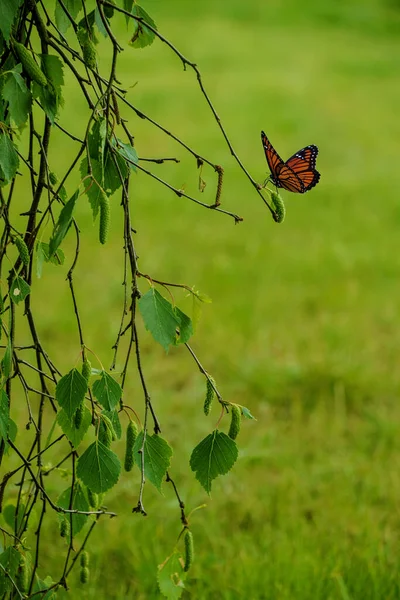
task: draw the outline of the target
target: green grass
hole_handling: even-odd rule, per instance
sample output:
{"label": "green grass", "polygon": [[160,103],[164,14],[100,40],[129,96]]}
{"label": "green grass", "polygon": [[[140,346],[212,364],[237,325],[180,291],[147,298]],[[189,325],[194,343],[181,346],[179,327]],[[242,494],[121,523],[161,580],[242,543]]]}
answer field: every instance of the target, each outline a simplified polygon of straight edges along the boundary
{"label": "green grass", "polygon": [[[184,72],[178,59],[161,42],[139,52],[125,48],[117,75],[126,87],[138,82],[127,95],[138,108],[175,133],[196,150],[226,169],[222,206],[245,217],[240,224],[189,203],[140,174],[134,179],[131,203],[141,270],[159,279],[194,284],[213,298],[213,305],[207,305],[193,345],[204,365],[214,375],[226,399],[248,406],[258,422],[245,421],[239,441],[241,457],[231,474],[216,481],[209,500],[189,471],[188,460],[192,447],[213,428],[219,412],[203,417],[204,381],[183,349],[172,350],[167,357],[142,329],[144,369],[164,434],[174,448],[172,471],[189,511],[206,501],[207,508],[194,514],[191,520],[197,554],[184,597],[198,599],[392,600],[400,598],[398,539],[399,534],[400,452],[398,407],[400,334],[398,323],[399,237],[400,209],[399,198],[400,106],[398,27],[400,12],[397,2],[293,2],[164,2],[148,1],[146,6],[161,31],[202,70],[203,80],[234,146],[253,176],[262,183],[267,169],[258,133],[264,128],[284,158],[310,142],[319,145],[320,184],[304,197],[285,193],[287,221],[277,226],[231,157],[190,70]],[[146,520],[130,512],[137,501],[138,471],[109,494],[107,505],[121,516],[98,524],[91,543],[91,585],[79,595],[88,599],[159,598],[155,581],[156,566],[171,552],[180,529],[179,510],[170,488],[164,483],[165,498],[146,485]],[[109,365],[122,305],[121,210],[115,197],[111,243],[100,249],[84,198],[79,209],[83,246],[76,274],[76,285],[87,344]],[[51,303],[42,308],[41,338],[62,369],[69,369],[79,353],[78,339],[64,270],[48,266],[35,292],[51,294]],[[181,164],[152,166],[153,172],[196,195],[197,176],[195,160],[150,124],[124,111],[135,137],[139,156],[177,156]],[[61,119],[79,135],[88,116],[80,99],[69,97]],[[48,531],[51,541],[44,549],[43,566],[63,549],[55,517]],[[140,411],[143,403],[133,366],[126,396]],[[52,168],[61,174],[71,145],[54,153]],[[202,173],[208,184],[203,199],[212,202],[216,177],[207,167]],[[178,292],[176,296],[184,307],[186,299]],[[71,579],[71,598],[77,594]]]}

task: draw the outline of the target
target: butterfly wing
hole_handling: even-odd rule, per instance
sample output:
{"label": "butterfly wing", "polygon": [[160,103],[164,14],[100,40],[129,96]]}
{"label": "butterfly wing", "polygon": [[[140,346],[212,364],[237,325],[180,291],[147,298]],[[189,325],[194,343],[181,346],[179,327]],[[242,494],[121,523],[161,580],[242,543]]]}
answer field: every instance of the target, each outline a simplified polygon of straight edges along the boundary
{"label": "butterfly wing", "polygon": [[318,147],[314,145],[310,145],[300,150],[287,160],[285,164],[296,176],[302,182],[303,189],[297,190],[301,193],[304,193],[310,190],[319,182],[320,174],[316,169],[316,160],[318,153]]}
{"label": "butterfly wing", "polygon": [[279,176],[281,171],[284,166],[284,162],[273,147],[266,135],[262,130],[261,134],[261,138],[266,158],[271,174],[271,180],[277,187],[281,187],[279,181],[280,177]]}

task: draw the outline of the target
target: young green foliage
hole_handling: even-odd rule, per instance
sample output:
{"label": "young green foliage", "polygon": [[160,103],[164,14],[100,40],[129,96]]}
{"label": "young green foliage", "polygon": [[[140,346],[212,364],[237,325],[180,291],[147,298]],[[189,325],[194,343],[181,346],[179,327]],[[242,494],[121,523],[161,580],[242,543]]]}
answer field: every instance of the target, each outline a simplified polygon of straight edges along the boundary
{"label": "young green foliage", "polygon": [[[162,482],[170,465],[172,454],[173,452],[167,441],[157,434],[151,436],[147,434],[145,439],[143,452],[145,476],[158,490],[161,494],[161,488]],[[139,451],[142,447],[144,434],[142,430],[138,435],[134,447],[134,457],[137,465],[141,470],[142,462],[142,455]]]}
{"label": "young green foliage", "polygon": [[196,477],[207,493],[210,494],[213,480],[220,475],[228,473],[236,461],[238,456],[238,451],[235,442],[222,432],[216,429],[199,443],[193,450],[190,460],[191,469],[195,472]]}
{"label": "young green foliage", "polygon": [[113,377],[103,370],[101,373],[101,377],[95,381],[92,387],[93,394],[106,411],[109,411],[114,409],[118,403],[122,395],[122,389],[120,385]]}
{"label": "young green foliage", "polygon": [[129,44],[136,48],[142,48],[152,44],[156,34],[146,25],[150,25],[153,29],[157,29],[155,22],[141,6],[135,2],[131,10],[132,14],[140,18],[140,21],[135,19],[129,19],[133,23],[134,31]]}
{"label": "young green foliage", "polygon": [[19,158],[14,145],[10,137],[6,134],[4,130],[0,130],[0,187],[9,183],[16,175],[19,164]]}
{"label": "young green foliage", "polygon": [[72,217],[76,202],[79,194],[79,190],[77,190],[70,199],[65,205],[61,211],[57,222],[54,228],[52,236],[50,240],[49,247],[50,255],[54,255],[62,241],[67,233],[72,222]]}
{"label": "young green foliage", "polygon": [[162,345],[167,352],[170,345],[176,345],[176,343],[186,343],[193,333],[192,323],[190,318],[164,298],[155,288],[151,288],[148,292],[141,297],[138,304],[147,330],[152,334],[154,339]]}
{"label": "young green foliage", "polygon": [[157,578],[160,591],[168,600],[179,600],[185,588],[184,581],[186,577],[186,573],[183,569],[182,562],[182,556],[178,550],[174,550],[174,551],[164,562],[164,563],[158,566],[158,574]]}
{"label": "young green foliage", "polygon": [[77,474],[84,484],[95,493],[100,493],[105,492],[113,487],[118,481],[121,469],[121,465],[117,455],[98,440],[90,445],[83,454],[79,457],[77,467]]}
{"label": "young green foliage", "polygon": [[12,301],[16,304],[18,304],[23,301],[30,292],[30,287],[26,281],[22,277],[16,276],[13,281],[10,288],[10,297]]}
{"label": "young green foliage", "polygon": [[87,391],[87,382],[77,369],[74,368],[66,375],[60,379],[56,387],[56,399],[61,407],[62,407],[70,419],[72,419],[76,410],[83,402]]}

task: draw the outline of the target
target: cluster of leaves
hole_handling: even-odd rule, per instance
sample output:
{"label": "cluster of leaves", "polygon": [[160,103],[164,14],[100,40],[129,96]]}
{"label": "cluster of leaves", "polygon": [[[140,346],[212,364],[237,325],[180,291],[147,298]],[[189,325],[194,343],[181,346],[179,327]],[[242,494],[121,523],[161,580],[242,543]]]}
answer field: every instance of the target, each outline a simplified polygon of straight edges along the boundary
{"label": "cluster of leaves", "polygon": [[[188,343],[196,327],[202,302],[209,302],[206,296],[186,286],[144,278],[146,290],[139,289],[138,280],[142,275],[138,270],[129,209],[129,181],[141,168],[128,125],[120,117],[118,103],[124,101],[124,94],[114,78],[119,45],[111,29],[115,15],[124,16],[129,27],[129,45],[134,49],[148,47],[158,34],[154,21],[135,0],[121,0],[118,4],[104,0],[56,0],[53,16],[45,2],[6,0],[0,4],[0,204],[4,226],[0,247],[0,332],[4,339],[0,387],[0,465],[10,455],[18,466],[5,474],[0,482],[0,506],[8,542],[0,551],[0,588],[6,597],[55,598],[60,585],[66,587],[68,574],[79,561],[81,583],[89,580],[89,563],[85,545],[101,514],[113,514],[104,508],[104,495],[117,484],[122,472],[122,461],[111,445],[124,437],[122,419],[126,421],[124,468],[129,473],[136,464],[139,482],[139,501],[132,511],[144,514],[143,485],[147,479],[161,493],[163,481],[172,482],[170,471],[173,449],[162,435],[147,389],[141,364],[136,318],[139,313],[146,328],[166,352],[179,345],[189,350],[206,381],[205,415],[209,415],[216,397],[222,412],[217,425],[193,450],[189,465],[208,495],[215,478],[228,472],[238,458],[236,441],[242,417],[253,418],[247,408],[224,401],[213,379],[203,367]],[[131,337],[119,379],[102,367],[94,370],[88,361],[89,350],[84,341],[74,289],[74,274],[81,242],[75,207],[81,192],[88,198],[94,219],[99,218],[99,241],[106,244],[110,222],[110,198],[119,191],[124,219],[123,237],[125,252],[125,298],[122,321],[115,346],[115,357],[122,337],[129,330]],[[63,242],[70,230],[75,229],[76,246],[67,275],[80,339],[81,370],[76,365],[63,375],[41,343],[31,297],[35,295],[35,277],[42,277],[44,264],[63,265],[68,258],[68,247]],[[179,598],[193,560],[193,537],[181,498],[173,482],[180,511],[182,526],[175,549],[158,569],[159,590],[168,598]],[[66,539],[67,549],[62,578],[54,582],[51,576],[41,577],[40,545],[32,546],[32,531],[40,538],[44,517],[56,512],[58,516],[61,538]],[[88,105],[88,122],[81,140],[59,124],[64,102],[64,69],[69,68]],[[51,133],[55,126],[80,146],[77,154],[60,181],[51,168]],[[144,417],[141,422],[137,409],[125,403],[124,388],[132,348],[136,350],[138,376],[143,385]],[[23,234],[11,216],[19,174],[31,183],[31,201]],[[109,78],[100,76],[97,51],[100,36],[112,43],[113,65]],[[177,306],[169,289],[174,285],[183,288],[193,297],[193,312],[190,317]],[[19,431],[11,416],[22,395],[26,400],[29,430]],[[69,484],[54,501],[45,481],[61,469]],[[26,320],[27,338],[17,345],[15,341],[16,323]],[[219,177],[216,204],[205,207],[219,210],[223,169],[214,165]],[[68,177],[79,171],[80,186],[68,194]],[[68,453],[53,467],[51,455],[66,445]],[[18,493],[8,498],[9,480],[19,476]],[[218,429],[224,414],[231,414],[228,435]],[[88,531],[79,548],[75,538],[86,526]],[[46,432],[42,415],[51,415],[51,428]],[[5,261],[11,266],[7,278],[1,279]],[[159,292],[157,286],[167,291],[172,302]],[[183,538],[183,553],[177,546]],[[39,157],[32,151],[36,142]],[[153,434],[148,419],[153,418]],[[198,154],[190,151],[202,165]],[[28,351],[32,361],[24,360]],[[32,396],[40,399],[32,405]]]}

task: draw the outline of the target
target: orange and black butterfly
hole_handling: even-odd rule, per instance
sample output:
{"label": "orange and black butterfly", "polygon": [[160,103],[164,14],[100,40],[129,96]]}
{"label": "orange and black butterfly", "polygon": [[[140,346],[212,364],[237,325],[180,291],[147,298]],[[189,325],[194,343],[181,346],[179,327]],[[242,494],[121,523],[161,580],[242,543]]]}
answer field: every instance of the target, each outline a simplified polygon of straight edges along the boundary
{"label": "orange and black butterfly", "polygon": [[296,193],[304,193],[308,191],[318,183],[320,178],[320,174],[316,169],[316,160],[318,153],[318,147],[314,145],[310,145],[298,151],[285,162],[281,158],[272,146],[265,133],[261,131],[261,138],[271,175],[270,179],[274,185]]}

